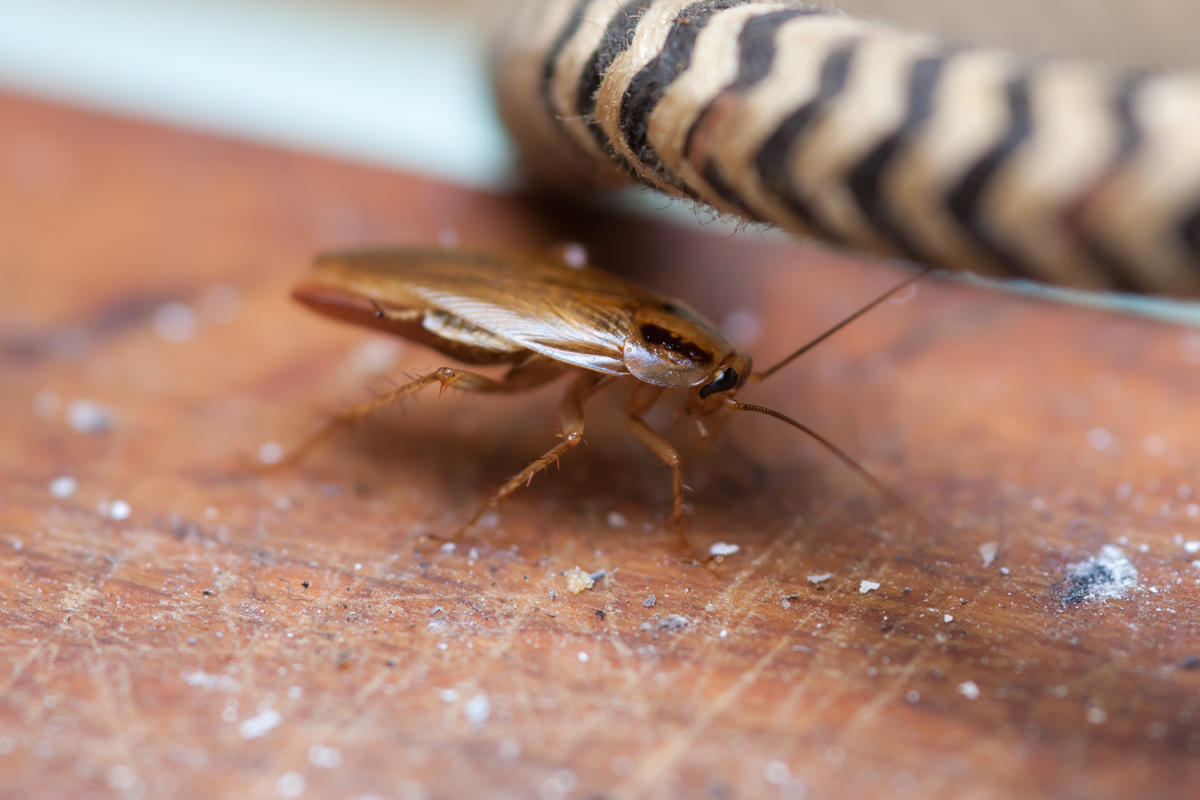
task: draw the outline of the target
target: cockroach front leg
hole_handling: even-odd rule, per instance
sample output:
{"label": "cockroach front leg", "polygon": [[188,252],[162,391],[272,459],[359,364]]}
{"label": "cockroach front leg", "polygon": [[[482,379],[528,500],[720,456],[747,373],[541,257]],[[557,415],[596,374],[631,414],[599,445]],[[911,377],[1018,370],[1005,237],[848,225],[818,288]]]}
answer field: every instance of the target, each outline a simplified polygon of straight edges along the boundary
{"label": "cockroach front leg", "polygon": [[443,390],[450,387],[460,390],[477,393],[512,393],[527,390],[562,375],[562,368],[541,358],[516,365],[498,380],[465,370],[447,367],[437,369],[415,378],[390,391],[351,407],[330,417],[312,434],[277,463],[270,465],[271,469],[294,465],[337,430],[348,427],[377,410],[390,406],[432,384],[440,383]]}
{"label": "cockroach front leg", "polygon": [[661,461],[673,469],[672,488],[672,511],[670,517],[682,547],[689,557],[694,556],[684,528],[682,461],[677,451],[665,438],[655,431],[643,420],[642,415],[651,408],[663,392],[662,388],[644,384],[638,384],[630,395],[626,408],[626,421],[634,435]]}
{"label": "cockroach front leg", "polygon": [[455,538],[459,537],[475,524],[487,510],[521,487],[528,484],[536,474],[557,462],[562,455],[582,442],[584,430],[582,403],[586,396],[610,380],[609,376],[584,371],[571,383],[562,401],[561,408],[561,439],[544,454],[532,462],[498,489],[455,534]]}

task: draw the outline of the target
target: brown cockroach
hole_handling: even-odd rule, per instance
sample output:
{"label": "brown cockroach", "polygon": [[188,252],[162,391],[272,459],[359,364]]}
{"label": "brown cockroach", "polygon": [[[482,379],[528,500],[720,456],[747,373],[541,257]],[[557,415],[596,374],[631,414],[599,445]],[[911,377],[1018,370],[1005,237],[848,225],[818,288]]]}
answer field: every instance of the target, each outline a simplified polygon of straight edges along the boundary
{"label": "brown cockroach", "polygon": [[754,374],[750,356],[734,347],[717,328],[688,306],[598,269],[570,266],[560,258],[455,249],[414,247],[340,252],[318,256],[312,277],[292,292],[298,301],[322,314],[402,336],[469,365],[510,365],[499,379],[452,367],[438,368],[420,375],[379,396],[334,415],[285,460],[294,461],[333,431],[433,384],[478,393],[513,393],[531,389],[568,374],[573,376],[561,402],[561,440],[501,486],[459,530],[466,531],[490,508],[582,441],[584,430],[582,403],[589,394],[618,378],[633,379],[625,410],[626,421],[633,434],[673,472],[671,518],[684,546],[682,461],[676,449],[642,417],[669,389],[690,392],[685,410],[706,439],[705,417],[721,409],[756,412],[782,420],[813,438],[888,497],[904,502],[838,447],[808,427],[773,409],[734,399],[745,383],[768,377],[841,328],[924,275],[928,269],[911,276],[769,368]]}

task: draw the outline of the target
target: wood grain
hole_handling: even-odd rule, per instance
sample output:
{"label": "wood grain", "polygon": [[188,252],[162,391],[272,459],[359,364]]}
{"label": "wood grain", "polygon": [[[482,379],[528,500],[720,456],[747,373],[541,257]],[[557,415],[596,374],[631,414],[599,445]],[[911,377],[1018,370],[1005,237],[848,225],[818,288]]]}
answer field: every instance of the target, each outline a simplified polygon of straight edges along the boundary
{"label": "wood grain", "polygon": [[[682,564],[668,524],[669,474],[622,429],[617,391],[594,398],[586,446],[451,552],[423,535],[450,532],[488,491],[554,441],[556,389],[497,400],[431,393],[336,440],[293,471],[263,477],[245,466],[263,442],[292,443],[333,410],[410,371],[440,364],[430,353],[310,316],[286,299],[314,251],[327,247],[456,237],[465,244],[545,247],[565,237],[585,242],[598,262],[687,300],[752,337],[760,363],[782,355],[895,280],[893,271],[748,235],[731,238],[471,191],[422,179],[100,117],[8,96],[0,100],[0,659],[0,793],[6,796],[613,797],[681,796],[1112,797],[1181,795],[1200,778],[1199,527],[1200,335],[1184,328],[934,281],[872,314],[743,399],[766,402],[807,422],[853,453],[935,523],[932,532],[873,492],[828,455],[770,419],[731,419],[719,443],[700,454],[682,425],[694,545],[730,542],[741,548],[713,570]],[[1137,568],[1136,579],[1112,600],[1070,572],[1111,544]],[[67,412],[85,398],[111,411],[110,431],[78,432]],[[566,571],[606,571],[590,590],[570,594]],[[991,542],[999,554],[986,566],[979,548]]]}

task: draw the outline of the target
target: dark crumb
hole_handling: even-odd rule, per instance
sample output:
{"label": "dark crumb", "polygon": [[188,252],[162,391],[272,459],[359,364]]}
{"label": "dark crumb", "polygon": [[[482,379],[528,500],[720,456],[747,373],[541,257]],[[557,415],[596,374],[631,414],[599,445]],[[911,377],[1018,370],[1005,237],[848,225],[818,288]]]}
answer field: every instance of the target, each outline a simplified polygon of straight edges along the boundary
{"label": "dark crumb", "polygon": [[1067,580],[1057,585],[1061,602],[1065,605],[1073,605],[1081,603],[1098,592],[1102,592],[1108,587],[1114,584],[1116,577],[1113,571],[1108,565],[1094,561],[1084,563],[1074,570]]}
{"label": "dark crumb", "polygon": [[893,623],[886,623],[880,626],[880,632],[886,633],[892,631],[895,627]]}
{"label": "dark crumb", "polygon": [[904,587],[901,594],[906,595],[911,594],[912,590],[910,587]]}
{"label": "dark crumb", "polygon": [[595,609],[595,614],[600,620],[604,620],[606,616],[606,612],[602,609]]}
{"label": "dark crumb", "polygon": [[205,589],[201,591],[204,596],[211,596],[214,594],[213,590],[209,589]]}
{"label": "dark crumb", "polygon": [[788,601],[793,601],[799,599],[801,595],[799,593],[786,595],[784,599]]}
{"label": "dark crumb", "polygon": [[965,606],[968,602],[966,598],[960,598],[960,604]]}
{"label": "dark crumb", "polygon": [[312,583],[308,580],[304,580],[301,584],[304,589],[310,588],[311,584]]}
{"label": "dark crumb", "polygon": [[1187,670],[1193,670],[1200,669],[1200,656],[1189,656],[1182,659],[1179,664],[1179,668]]}

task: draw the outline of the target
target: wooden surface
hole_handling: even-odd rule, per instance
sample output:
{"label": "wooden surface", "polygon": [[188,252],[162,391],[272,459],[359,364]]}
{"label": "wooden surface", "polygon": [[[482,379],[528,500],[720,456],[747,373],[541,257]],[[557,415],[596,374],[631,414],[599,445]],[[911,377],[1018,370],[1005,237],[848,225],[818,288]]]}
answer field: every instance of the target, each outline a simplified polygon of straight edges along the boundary
{"label": "wooden surface", "polygon": [[[433,182],[4,98],[0,111],[0,795],[15,797],[566,797],[690,795],[712,797],[1136,797],[1182,795],[1200,779],[1199,545],[1200,333],[1161,324],[927,280],[906,302],[888,304],[744,397],[798,416],[850,451],[935,523],[929,532],[799,435],[767,418],[731,419],[717,445],[697,453],[690,425],[674,429],[686,457],[693,544],[735,543],[740,549],[713,570],[681,563],[667,513],[669,474],[622,429],[614,390],[591,402],[587,443],[449,552],[422,534],[449,533],[495,485],[553,442],[556,388],[500,401],[433,391],[329,444],[296,469],[264,478],[243,465],[266,442],[294,443],[328,412],[438,360],[428,352],[317,318],[289,302],[287,292],[318,248],[377,242],[427,242],[455,235],[462,243],[543,247],[568,237],[587,243],[595,260],[685,299],[754,341],[760,364],[779,356],[896,280],[894,272],[748,236],[728,238],[473,193]],[[1072,566],[1099,556],[1116,546],[1137,571],[1122,590],[1102,568],[1072,579]],[[80,400],[108,409],[109,431],[81,433]],[[591,589],[571,594],[566,571],[606,571]]]}

